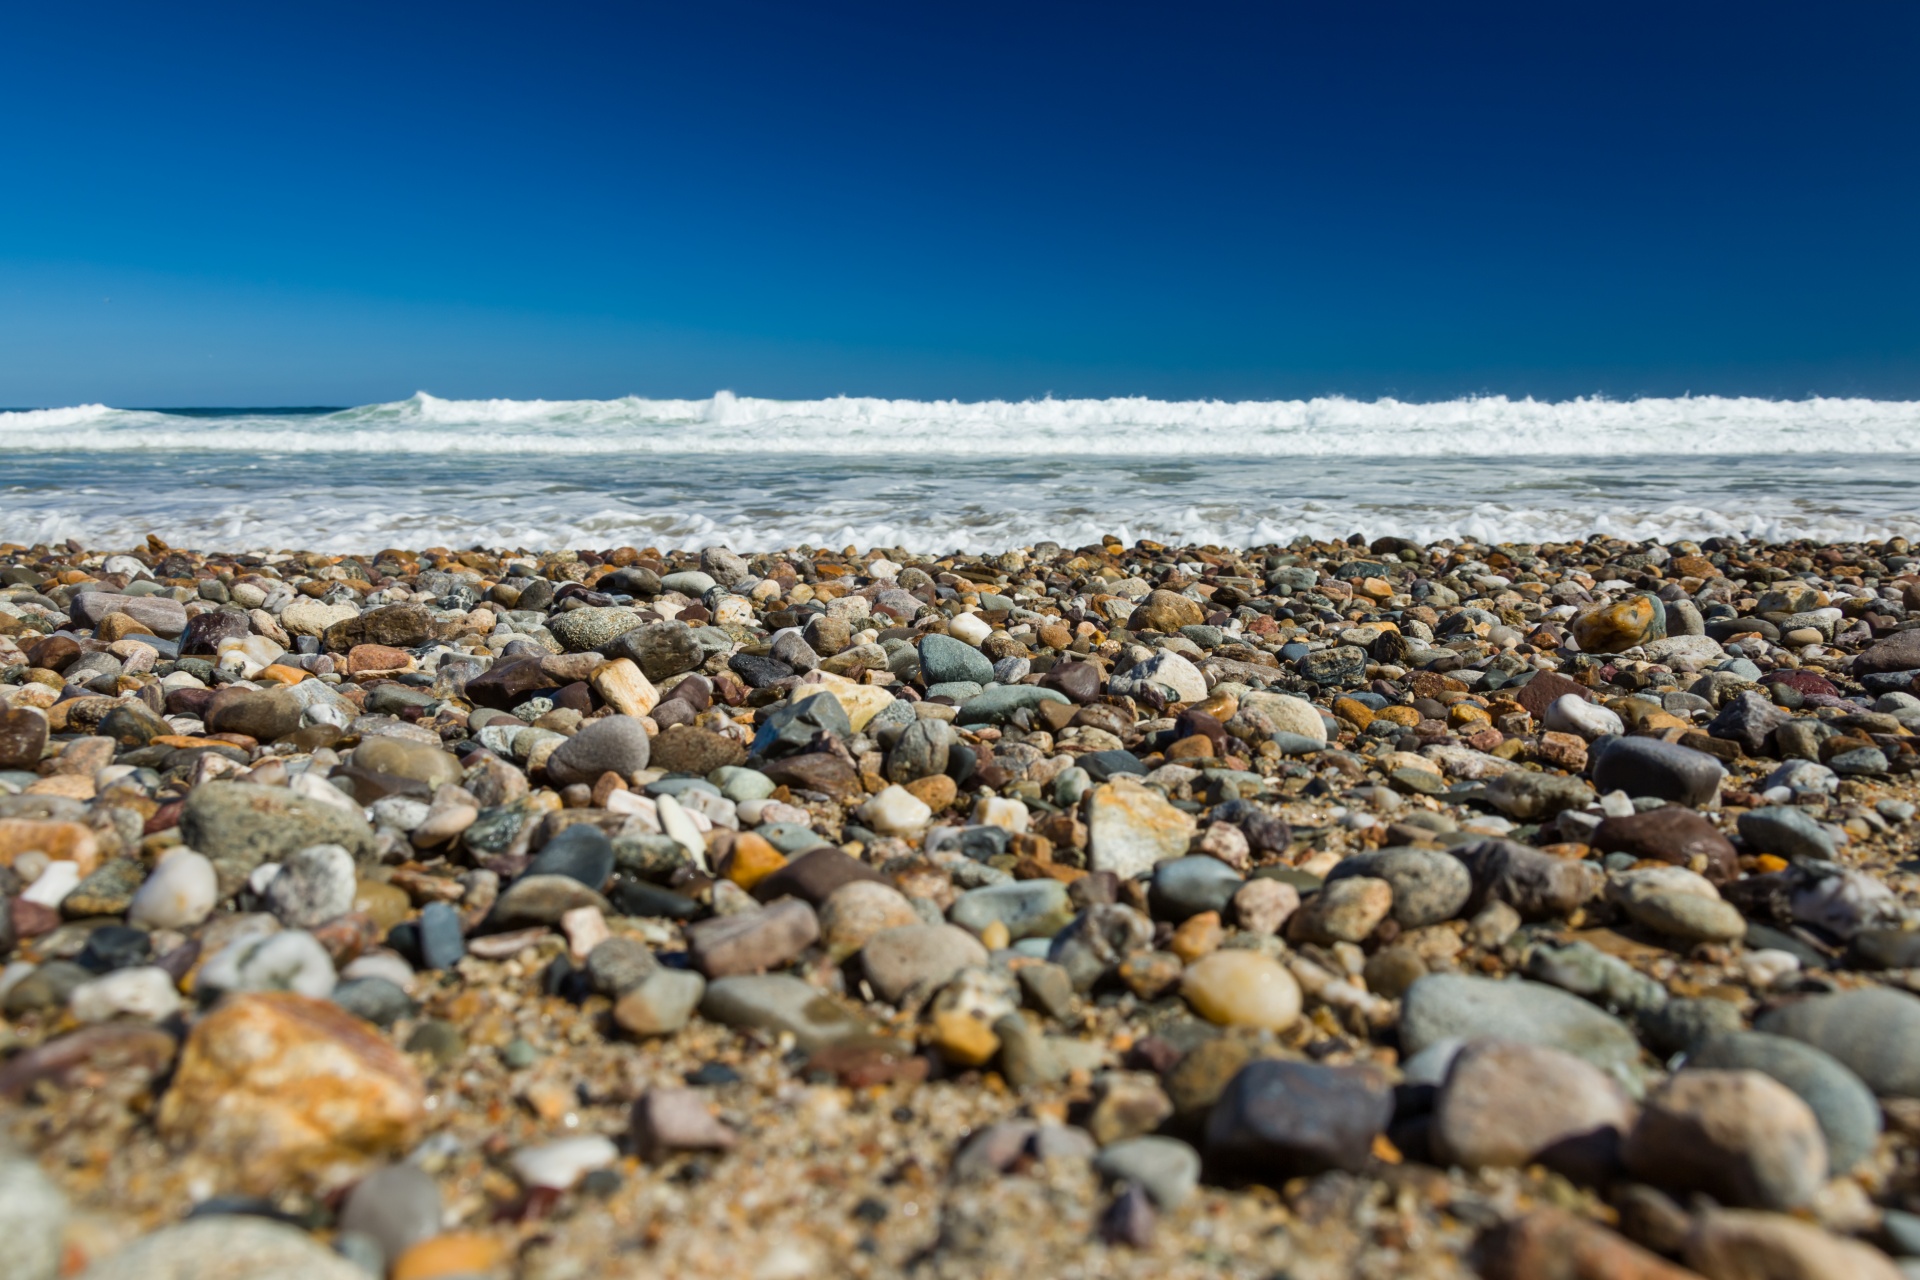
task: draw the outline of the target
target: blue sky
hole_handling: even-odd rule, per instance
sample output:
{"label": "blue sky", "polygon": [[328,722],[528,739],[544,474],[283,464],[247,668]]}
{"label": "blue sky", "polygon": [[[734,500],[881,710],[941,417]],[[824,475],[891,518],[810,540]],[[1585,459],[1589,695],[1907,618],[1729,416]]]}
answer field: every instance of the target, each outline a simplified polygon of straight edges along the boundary
{"label": "blue sky", "polygon": [[1911,90],[1920,19],[1914,5],[1251,5],[707,3],[696,5],[14,5],[0,22],[0,404],[349,404],[428,391],[447,396],[775,395],[1272,397],[1728,393],[1920,396],[1919,102]]}

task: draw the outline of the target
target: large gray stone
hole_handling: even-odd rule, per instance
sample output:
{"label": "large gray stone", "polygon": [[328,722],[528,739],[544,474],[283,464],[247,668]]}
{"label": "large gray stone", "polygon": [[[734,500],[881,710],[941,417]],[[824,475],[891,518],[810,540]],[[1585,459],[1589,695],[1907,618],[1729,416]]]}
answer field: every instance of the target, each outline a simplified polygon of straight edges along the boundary
{"label": "large gray stone", "polygon": [[1405,995],[1400,1029],[1401,1049],[1407,1057],[1447,1039],[1497,1039],[1560,1049],[1603,1069],[1634,1091],[1638,1086],[1639,1043],[1626,1025],[1587,1002],[1558,989],[1525,980],[1500,981],[1457,974],[1433,974],[1417,980]]}
{"label": "large gray stone", "polygon": [[1827,1053],[1858,1076],[1876,1095],[1920,1098],[1920,998],[1881,987],[1810,997],[1774,1010],[1756,1021],[1756,1030],[1782,1036],[1811,1045]]}
{"label": "large gray stone", "polygon": [[1772,1078],[1797,1094],[1815,1114],[1826,1140],[1832,1173],[1845,1174],[1874,1149],[1881,1129],[1881,1112],[1871,1090],[1849,1069],[1827,1053],[1799,1041],[1764,1033],[1735,1032],[1710,1035],[1693,1049],[1688,1058],[1689,1067],[1756,1070]]}

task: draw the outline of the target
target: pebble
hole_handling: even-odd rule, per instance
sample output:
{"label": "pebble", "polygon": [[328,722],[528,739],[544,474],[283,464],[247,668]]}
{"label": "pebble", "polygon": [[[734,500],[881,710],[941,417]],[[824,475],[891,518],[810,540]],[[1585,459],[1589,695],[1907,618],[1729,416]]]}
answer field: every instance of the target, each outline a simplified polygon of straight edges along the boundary
{"label": "pebble", "polygon": [[800,979],[786,974],[729,976],[708,983],[699,1007],[701,1016],[728,1026],[791,1034],[799,1048],[813,1051],[862,1033],[864,1025],[851,1011]]}
{"label": "pebble", "polygon": [[971,890],[958,896],[947,913],[955,924],[979,934],[995,923],[1006,929],[1010,941],[1026,938],[1048,938],[1059,932],[1075,917],[1067,886],[1058,880],[1019,881]]}
{"label": "pebble", "polygon": [[1701,1191],[1730,1206],[1788,1210],[1807,1205],[1820,1190],[1829,1169],[1825,1142],[1813,1111],[1788,1088],[1757,1070],[1696,1069],[1689,1067],[1650,1095],[1621,1152],[1626,1166],[1637,1178],[1679,1192]]}
{"label": "pebble", "polygon": [[1214,951],[1186,968],[1180,979],[1180,993],[1199,1016],[1219,1025],[1248,1027],[1283,1032],[1300,1018],[1303,998],[1298,981],[1277,960],[1254,951]]}
{"label": "pebble", "polygon": [[1326,945],[1337,943],[1358,943],[1369,937],[1392,910],[1394,889],[1387,881],[1365,876],[1355,875],[1327,882],[1319,892],[1306,899],[1301,909],[1289,921],[1289,937],[1298,942]]}
{"label": "pebble", "polygon": [[1782,1006],[1756,1019],[1753,1029],[1805,1043],[1828,1054],[1860,1078],[1876,1094],[1883,1097],[1920,1097],[1920,997],[1876,987],[1827,995],[1817,995]]}
{"label": "pebble", "polygon": [[546,762],[547,774],[559,785],[582,783],[591,785],[608,771],[627,779],[646,768],[650,758],[650,741],[640,720],[632,715],[612,715],[585,725],[552,752]]}
{"label": "pebble", "polygon": [[171,1225],[136,1240],[87,1269],[84,1280],[258,1280],[269,1275],[276,1280],[366,1280],[366,1271],[330,1251],[296,1227],[258,1217],[220,1214]]}
{"label": "pebble", "polygon": [[773,969],[791,962],[820,937],[817,915],[807,903],[794,898],[782,898],[762,910],[739,915],[711,918],[686,927],[688,954],[693,965],[709,980]]}
{"label": "pebble", "polygon": [[1791,861],[1806,859],[1830,861],[1836,856],[1835,839],[1813,818],[1796,806],[1769,806],[1742,813],[1737,820],[1738,831],[1743,842],[1753,851],[1773,854]]}
{"label": "pebble", "polygon": [[0,1242],[0,1257],[4,1257],[9,1276],[17,1280],[56,1280],[62,1269],[62,1232],[69,1214],[65,1197],[33,1161],[0,1144]]}
{"label": "pebble", "polygon": [[614,870],[615,855],[612,843],[601,830],[586,824],[577,824],[567,828],[547,843],[527,866],[524,876],[564,876],[595,890],[603,888]]}
{"label": "pebble", "polygon": [[613,1141],[601,1135],[584,1135],[520,1149],[509,1159],[512,1169],[523,1185],[533,1188],[547,1188],[560,1191],[570,1190],[591,1172],[609,1167],[619,1159],[619,1151]]}
{"label": "pebble", "polygon": [[657,1086],[648,1090],[634,1106],[631,1123],[633,1145],[647,1158],[656,1161],[678,1151],[728,1150],[736,1144],[738,1138],[730,1128],[713,1115],[704,1096],[695,1089]]}
{"label": "pebble", "polygon": [[613,1010],[614,1021],[629,1034],[640,1037],[671,1035],[685,1026],[706,995],[707,982],[699,973],[657,967],[637,983],[621,992]]}
{"label": "pebble", "polygon": [[1211,856],[1187,856],[1162,862],[1153,868],[1150,892],[1154,915],[1177,923],[1197,914],[1223,911],[1244,882],[1240,872]]}
{"label": "pebble", "polygon": [[1345,858],[1328,873],[1329,884],[1351,877],[1364,877],[1383,881],[1390,886],[1393,919],[1405,929],[1421,928],[1456,918],[1466,907],[1473,893],[1473,879],[1460,859],[1443,852],[1413,848],[1390,848]]}
{"label": "pebble", "polygon": [[1359,1173],[1373,1157],[1375,1141],[1383,1134],[1393,1114],[1393,1094],[1382,1075],[1364,1068],[1332,1066],[1303,1062],[1262,1060],[1249,1063],[1234,1076],[1207,1117],[1204,1148],[1211,1163],[1259,1170],[1269,1178],[1308,1176],[1331,1170]]}
{"label": "pebble", "polygon": [[1467,1043],[1453,1058],[1434,1107],[1431,1142],[1440,1158],[1470,1169],[1544,1164],[1578,1181],[1598,1183],[1617,1167],[1621,1140],[1633,1126],[1636,1109],[1615,1081],[1587,1062],[1561,1051],[1541,1045],[1481,1040]]}
{"label": "pebble", "polygon": [[929,992],[950,980],[963,969],[986,966],[988,960],[987,951],[973,935],[953,925],[911,924],[883,931],[870,938],[860,953],[863,971],[882,999],[897,1005],[912,991]]}
{"label": "pebble", "polygon": [[336,975],[331,957],[310,932],[291,930],[264,936],[243,937],[207,958],[199,970],[195,988],[212,992],[291,992],[318,999],[327,997],[335,987]]}
{"label": "pebble", "polygon": [[1861,1080],[1833,1057],[1815,1048],[1774,1034],[1733,1032],[1710,1035],[1692,1045],[1687,1056],[1690,1068],[1759,1071],[1792,1091],[1812,1110],[1824,1136],[1832,1173],[1839,1175],[1850,1171],[1871,1152],[1881,1131],[1881,1113],[1874,1096]]}
{"label": "pebble", "polygon": [[1434,974],[1417,981],[1408,991],[1400,1024],[1400,1038],[1404,1052],[1412,1055],[1442,1040],[1478,1037],[1544,1046],[1564,1051],[1597,1067],[1627,1085],[1639,1058],[1639,1044],[1628,1027],[1585,1001],[1549,986],[1522,980],[1499,981],[1457,974]]}
{"label": "pebble", "polygon": [[1138,1185],[1162,1211],[1173,1212],[1187,1203],[1197,1190],[1201,1167],[1200,1155],[1193,1147],[1175,1138],[1144,1134],[1104,1146],[1093,1160],[1094,1170],[1107,1180]]}
{"label": "pebble", "polygon": [[267,884],[263,897],[269,910],[284,924],[293,929],[312,928],[352,909],[357,885],[354,857],[345,847],[335,844],[322,844],[295,851],[280,864],[280,869]]}
{"label": "pebble", "polygon": [[1905,1273],[1883,1254],[1868,1245],[1831,1234],[1817,1226],[1782,1214],[1734,1210],[1712,1210],[1704,1215],[1686,1241],[1685,1260],[1699,1275],[1730,1280],[1898,1280]]}
{"label": "pebble", "polygon": [[81,1023],[95,1023],[126,1016],[153,1022],[163,1021],[177,1013],[183,1005],[172,974],[154,965],[120,969],[78,987],[69,995],[68,1004],[73,1017]]}
{"label": "pebble", "polygon": [[1156,864],[1185,854],[1196,825],[1191,817],[1170,804],[1156,791],[1136,783],[1115,780],[1095,787],[1086,803],[1090,870],[1110,872],[1125,880],[1151,871]]}
{"label": "pebble", "polygon": [[397,1258],[413,1245],[436,1235],[442,1230],[442,1196],[433,1177],[413,1164],[399,1162],[374,1171],[355,1185],[346,1198],[338,1220],[339,1230],[364,1234],[379,1245],[382,1258]]}
{"label": "pebble", "polygon": [[1590,767],[1594,785],[1603,791],[1622,790],[1633,796],[1649,796],[1697,808],[1712,803],[1725,776],[1725,770],[1713,756],[1684,746],[1647,738],[1621,737],[1596,743]]}
{"label": "pebble", "polygon": [[233,996],[195,1024],[182,1049],[174,1079],[161,1101],[157,1122],[163,1137],[189,1149],[190,1158],[218,1171],[221,1181],[260,1194],[291,1185],[325,1186],[362,1171],[376,1153],[404,1148],[414,1142],[425,1116],[424,1090],[414,1068],[367,1024],[324,1001],[289,993],[262,993]]}

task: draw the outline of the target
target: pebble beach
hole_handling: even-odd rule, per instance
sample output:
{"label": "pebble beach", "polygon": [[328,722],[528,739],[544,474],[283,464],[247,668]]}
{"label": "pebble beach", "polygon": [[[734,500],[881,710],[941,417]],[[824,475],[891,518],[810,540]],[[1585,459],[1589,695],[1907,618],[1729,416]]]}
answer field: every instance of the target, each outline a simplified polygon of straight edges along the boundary
{"label": "pebble beach", "polygon": [[1873,1280],[1920,1274],[1920,557],[1905,538],[1590,536],[1550,542],[1332,535],[1226,546],[1101,537],[940,553],[908,545],[234,550],[158,533],[108,549],[78,538],[0,544],[0,1272],[13,1280],[599,1280],[604,1277],[1120,1277]]}

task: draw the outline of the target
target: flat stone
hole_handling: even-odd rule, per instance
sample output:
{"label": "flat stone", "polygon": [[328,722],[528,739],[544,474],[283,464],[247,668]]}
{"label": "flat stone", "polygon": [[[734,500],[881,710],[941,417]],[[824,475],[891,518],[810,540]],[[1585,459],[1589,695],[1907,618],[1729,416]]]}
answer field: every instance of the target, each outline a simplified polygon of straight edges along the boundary
{"label": "flat stone", "polygon": [[964,969],[986,966],[988,959],[987,951],[973,935],[953,925],[914,924],[886,930],[870,938],[861,952],[862,966],[868,980],[883,1000],[896,1005],[911,992],[930,993]]}
{"label": "flat stone", "polygon": [[1476,912],[1489,901],[1507,902],[1526,920],[1562,919],[1601,893],[1605,876],[1596,865],[1557,858],[1513,841],[1495,838],[1454,846],[1449,852],[1466,867],[1475,888],[1467,910]]}
{"label": "flat stone", "polygon": [[1150,901],[1155,917],[1178,923],[1198,914],[1223,911],[1244,882],[1240,873],[1212,856],[1196,855],[1171,859],[1154,866],[1150,890]]}
{"label": "flat stone", "polygon": [[356,1185],[347,1197],[338,1220],[339,1230],[363,1233],[377,1242],[386,1258],[396,1258],[414,1244],[441,1233],[442,1199],[435,1179],[419,1167],[409,1163],[397,1163],[375,1171]]}
{"label": "flat stone", "polygon": [[1109,871],[1127,880],[1147,872],[1158,863],[1184,855],[1197,825],[1191,816],[1172,806],[1157,790],[1136,783],[1118,780],[1095,787],[1087,804],[1090,870]]}
{"label": "flat stone", "polygon": [[1704,1214],[1686,1241],[1685,1256],[1687,1265],[1703,1276],[1733,1280],[1898,1280],[1908,1274],[1872,1246],[1830,1233],[1813,1224],[1785,1215],[1753,1211],[1713,1210]]}
{"label": "flat stone", "polygon": [[752,891],[756,899],[766,902],[785,896],[792,896],[817,907],[843,885],[859,879],[884,883],[884,878],[871,866],[830,845],[820,844],[794,858],[778,870],[758,882]]}
{"label": "flat stone", "polygon": [[1186,1143],[1174,1138],[1146,1134],[1112,1143],[1102,1149],[1093,1161],[1094,1171],[1112,1182],[1130,1183],[1141,1187],[1162,1210],[1172,1212],[1190,1200],[1197,1188],[1201,1165],[1199,1153]]}
{"label": "flat stone", "polygon": [[1656,859],[1684,867],[1700,862],[1696,869],[1718,884],[1733,879],[1738,875],[1737,853],[1730,841],[1705,817],[1681,806],[1668,805],[1626,816],[1604,818],[1587,841],[1602,852],[1624,852],[1640,859]]}
{"label": "flat stone", "polygon": [[544,845],[525,870],[525,876],[566,876],[594,890],[602,889],[615,869],[615,854],[612,842],[604,832],[589,824],[579,823],[568,827]]}
{"label": "flat stone", "polygon": [[947,914],[953,922],[977,934],[996,923],[1006,927],[1010,940],[1050,937],[1065,927],[1075,914],[1066,884],[1050,878],[986,886],[960,894]]}
{"label": "flat stone", "polygon": [[1485,1232],[1477,1246],[1482,1280],[1625,1280],[1698,1280],[1697,1273],[1674,1265],[1592,1221],[1557,1208],[1539,1208]]}
{"label": "flat stone", "polygon": [[700,974],[684,970],[656,968],[636,985],[625,990],[614,1005],[613,1020],[629,1034],[641,1037],[670,1035],[684,1027],[702,1003],[708,984]]}
{"label": "flat stone", "polygon": [[699,1008],[702,1017],[729,1026],[757,1030],[774,1034],[791,1033],[798,1047],[809,1052],[867,1033],[867,1025],[849,1009],[800,979],[786,974],[729,976],[709,983]]}
{"label": "flat stone", "polygon": [[523,875],[501,894],[488,917],[489,927],[498,930],[508,930],[533,925],[556,924],[565,912],[584,907],[595,907],[608,915],[617,914],[605,897],[572,877],[564,875]]}
{"label": "flat stone", "polygon": [[773,969],[792,962],[819,937],[818,919],[811,905],[794,898],[783,898],[760,910],[702,920],[685,929],[690,960],[709,980]]}
{"label": "flat stone", "polygon": [[194,1218],[139,1238],[93,1265],[85,1273],[84,1280],[256,1280],[270,1276],[277,1280],[367,1280],[367,1273],[344,1257],[336,1254],[297,1227],[251,1215],[225,1214]]}
{"label": "flat stone", "polygon": [[1383,1076],[1369,1069],[1287,1061],[1262,1060],[1248,1063],[1231,1081],[1207,1117],[1205,1147],[1208,1158],[1224,1166],[1247,1168],[1275,1180],[1316,1174],[1332,1169],[1358,1173],[1372,1160],[1374,1143],[1393,1116],[1393,1095]]}
{"label": "flat stone", "polygon": [[1589,769],[1595,786],[1604,793],[1619,789],[1634,797],[1650,796],[1697,808],[1712,802],[1726,773],[1720,762],[1706,753],[1655,739],[1627,737],[1603,740],[1596,745]]}
{"label": "flat stone", "polygon": [[180,833],[185,844],[209,858],[216,872],[223,897],[242,887],[248,875],[263,862],[282,862],[300,849],[329,844],[342,846],[357,860],[371,858],[376,844],[373,830],[355,810],[300,796],[287,788],[214,780],[192,789],[180,813]]}
{"label": "flat stone", "polygon": [[1736,821],[1742,841],[1754,851],[1774,854],[1792,861],[1803,859],[1830,861],[1836,857],[1837,847],[1834,837],[1804,810],[1792,805],[1772,805],[1743,812]]}
{"label": "flat stone", "polygon": [[918,645],[921,678],[926,685],[958,681],[969,681],[984,685],[994,680],[993,662],[976,647],[946,635],[931,633],[922,636]]}
{"label": "flat stone", "polygon": [[1458,974],[1432,974],[1415,982],[1405,997],[1400,1027],[1401,1049],[1407,1057],[1445,1039],[1495,1039],[1559,1049],[1596,1066],[1631,1089],[1641,1050],[1635,1036],[1624,1024],[1585,1001],[1553,987],[1522,980],[1501,981]]}

